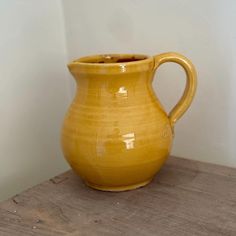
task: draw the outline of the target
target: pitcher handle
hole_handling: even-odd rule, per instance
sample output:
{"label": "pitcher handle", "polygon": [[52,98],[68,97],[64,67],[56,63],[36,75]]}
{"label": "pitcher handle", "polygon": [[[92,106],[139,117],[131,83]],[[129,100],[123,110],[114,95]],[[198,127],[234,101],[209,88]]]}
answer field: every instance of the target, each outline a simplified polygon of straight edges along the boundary
{"label": "pitcher handle", "polygon": [[174,62],[182,66],[185,71],[186,75],[186,84],[184,92],[180,100],[179,101],[170,112],[168,116],[171,124],[172,129],[173,128],[175,124],[187,110],[191,104],[196,91],[197,83],[197,76],[196,71],[193,64],[192,65],[191,61],[179,53],[169,52],[170,53],[165,53],[155,56],[154,57],[155,63],[154,70],[155,70],[162,64],[166,62]]}

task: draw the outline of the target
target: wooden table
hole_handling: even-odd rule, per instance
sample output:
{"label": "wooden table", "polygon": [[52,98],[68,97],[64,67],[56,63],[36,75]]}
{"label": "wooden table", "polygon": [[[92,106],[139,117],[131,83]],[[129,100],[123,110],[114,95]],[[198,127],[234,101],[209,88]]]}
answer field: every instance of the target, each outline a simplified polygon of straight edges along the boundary
{"label": "wooden table", "polygon": [[150,185],[136,190],[118,193],[113,193],[97,191],[85,186],[73,172],[69,171],[30,189],[0,204],[0,236],[32,236],[36,235],[49,236],[55,235],[82,236],[86,235],[91,236],[95,235],[108,236],[119,235],[126,236],[165,235],[184,236],[211,236],[225,235],[236,236],[236,169],[198,162],[175,157],[171,157]]}

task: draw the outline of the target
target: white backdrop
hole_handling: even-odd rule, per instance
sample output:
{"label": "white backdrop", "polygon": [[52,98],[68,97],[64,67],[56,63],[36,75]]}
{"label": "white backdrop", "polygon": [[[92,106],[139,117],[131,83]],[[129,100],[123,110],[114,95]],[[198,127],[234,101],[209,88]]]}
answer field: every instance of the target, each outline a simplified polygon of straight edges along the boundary
{"label": "white backdrop", "polygon": [[64,38],[63,17],[60,1],[51,1],[43,0],[39,1],[23,0],[8,0],[0,2],[0,108],[0,200],[4,199],[57,174],[64,171],[68,167],[62,157],[59,144],[59,136],[61,124],[69,99],[68,84],[65,63],[66,65],[66,54]]}
{"label": "white backdrop", "polygon": [[[201,0],[197,1],[181,0],[149,0],[145,1],[137,0],[61,0],[42,1],[30,0],[0,0],[0,118],[0,200],[6,198],[59,173],[65,171],[68,167],[62,157],[59,140],[61,124],[65,111],[74,93],[74,83],[65,66],[69,60],[86,55],[100,53],[142,53],[151,55],[169,51],[177,51],[190,58],[196,66],[198,73],[198,90],[191,108],[181,120],[176,124],[176,134],[172,154],[177,156],[236,167],[236,95],[234,91],[236,86],[236,28],[234,24],[236,20],[236,1],[230,0]],[[168,111],[180,97],[184,87],[185,79],[183,71],[179,66],[172,64],[165,64],[158,70],[154,83],[155,91]]]}

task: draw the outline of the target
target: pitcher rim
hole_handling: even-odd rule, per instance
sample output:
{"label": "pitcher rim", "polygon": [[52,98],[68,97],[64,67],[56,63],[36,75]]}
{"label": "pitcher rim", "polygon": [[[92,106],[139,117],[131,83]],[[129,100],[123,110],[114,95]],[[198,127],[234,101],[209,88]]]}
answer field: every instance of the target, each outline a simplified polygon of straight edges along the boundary
{"label": "pitcher rim", "polygon": [[149,56],[145,54],[130,54],[132,53],[125,54],[110,53],[106,54],[101,54],[85,56],[71,61],[68,65],[69,70],[73,73],[73,72],[88,73],[103,73],[101,74],[108,73],[125,73],[139,71],[146,71],[154,68],[153,67],[154,61],[152,56]]}

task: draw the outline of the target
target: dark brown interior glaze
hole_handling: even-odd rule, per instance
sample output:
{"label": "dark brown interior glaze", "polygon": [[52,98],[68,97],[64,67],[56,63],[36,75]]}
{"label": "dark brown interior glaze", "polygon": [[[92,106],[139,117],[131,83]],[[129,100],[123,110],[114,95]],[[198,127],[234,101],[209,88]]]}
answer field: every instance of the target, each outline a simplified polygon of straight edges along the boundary
{"label": "dark brown interior glaze", "polygon": [[103,56],[93,57],[80,60],[80,62],[85,63],[94,63],[98,64],[111,63],[125,63],[138,61],[143,60],[148,58],[147,56],[139,55],[126,55],[122,56],[118,55],[105,55]]}

